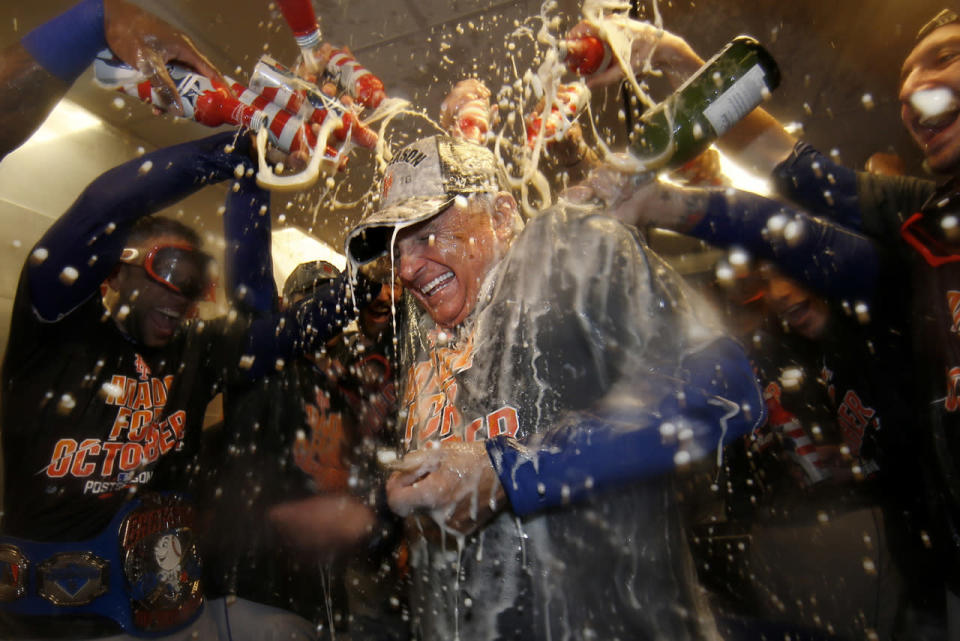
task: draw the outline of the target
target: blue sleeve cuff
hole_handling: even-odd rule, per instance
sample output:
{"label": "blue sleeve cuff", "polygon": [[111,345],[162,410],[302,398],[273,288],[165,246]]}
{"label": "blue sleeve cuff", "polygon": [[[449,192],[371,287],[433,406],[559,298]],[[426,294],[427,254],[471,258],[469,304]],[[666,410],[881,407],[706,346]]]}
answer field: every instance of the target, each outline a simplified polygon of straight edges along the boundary
{"label": "blue sleeve cuff", "polygon": [[815,214],[825,216],[845,227],[859,231],[862,227],[862,218],[856,172],[835,162],[807,143],[798,140],[790,156],[773,169],[772,178],[778,193]]}
{"label": "blue sleeve cuff", "polygon": [[711,192],[704,217],[688,233],[718,247],[740,246],[746,249],[755,257],[773,262],[785,273],[823,295],[834,298],[855,298],[869,301],[873,298],[879,276],[879,256],[874,243],[864,236],[838,224],[797,211],[779,202],[752,193],[715,190]]}
{"label": "blue sleeve cuff", "polygon": [[83,0],[72,8],[34,29],[21,39],[21,43],[36,61],[53,75],[71,85],[90,64],[98,52],[108,47],[105,33],[103,0]]}
{"label": "blue sleeve cuff", "polygon": [[704,457],[759,425],[765,419],[765,406],[748,360],[739,345],[727,338],[721,338],[684,359],[682,366],[687,373],[685,382],[661,399],[660,406],[651,410],[630,408],[583,417],[571,426],[561,426],[534,443],[524,443],[505,435],[485,441],[489,457],[515,513],[521,516],[583,500],[595,492],[606,490],[666,473],[687,462]]}

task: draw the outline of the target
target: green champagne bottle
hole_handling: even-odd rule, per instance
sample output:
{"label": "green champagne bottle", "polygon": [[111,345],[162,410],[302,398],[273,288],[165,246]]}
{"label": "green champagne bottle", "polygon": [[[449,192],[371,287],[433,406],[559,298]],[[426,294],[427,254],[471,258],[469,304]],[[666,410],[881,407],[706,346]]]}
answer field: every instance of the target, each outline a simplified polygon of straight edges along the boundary
{"label": "green champagne bottle", "polygon": [[628,137],[632,153],[651,170],[670,169],[678,167],[700,154],[717,138],[722,135],[760,104],[779,86],[780,76],[779,68],[770,54],[753,37],[739,36],[726,45],[669,97],[643,114]]}

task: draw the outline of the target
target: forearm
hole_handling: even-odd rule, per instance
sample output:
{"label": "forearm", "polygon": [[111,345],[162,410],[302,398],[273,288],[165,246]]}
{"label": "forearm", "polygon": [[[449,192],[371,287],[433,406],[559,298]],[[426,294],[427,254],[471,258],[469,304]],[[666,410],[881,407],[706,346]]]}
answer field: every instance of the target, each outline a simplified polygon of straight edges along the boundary
{"label": "forearm", "polygon": [[540,438],[522,442],[504,436],[486,441],[491,461],[515,513],[522,515],[582,500],[598,492],[664,474],[688,462],[707,455],[760,424],[764,416],[764,405],[749,363],[739,346],[728,339],[717,339],[706,348],[687,357],[682,365],[686,373],[684,380],[674,380],[657,408],[626,407],[618,411],[607,410],[577,417]]}
{"label": "forearm", "polygon": [[93,59],[97,52],[107,47],[104,23],[104,8],[101,0],[83,0],[66,11],[32,30],[19,42],[9,45],[0,55],[0,115],[4,120],[3,133],[0,137],[0,153],[3,157],[21,145],[46,118],[59,100]]}
{"label": "forearm", "polygon": [[226,290],[230,299],[249,311],[267,313],[276,310],[278,299],[272,264],[270,198],[269,192],[258,187],[253,177],[245,177],[237,181],[237,189],[228,189],[224,217]]}
{"label": "forearm", "polygon": [[845,227],[858,231],[862,228],[863,220],[857,184],[856,172],[837,163],[806,143],[797,142],[781,162],[771,171],[775,187],[780,195],[816,214],[825,216]]}
{"label": "forearm", "polygon": [[121,165],[103,174],[87,187],[66,213],[54,223],[37,244],[28,265],[28,273],[34,306],[44,319],[53,320],[95,293],[117,263],[130,230],[137,220],[169,206],[205,186],[231,177],[237,164],[249,162],[243,137],[237,141],[237,151],[226,151],[235,142],[235,133],[227,133],[155,151]]}
{"label": "forearm", "polygon": [[751,112],[725,134],[717,140],[717,144],[724,153],[746,168],[764,176],[771,174],[778,165],[789,157],[797,141],[776,119],[763,109],[758,107]]}
{"label": "forearm", "polygon": [[772,261],[787,274],[826,296],[835,298],[856,297],[870,299],[877,284],[880,258],[874,244],[864,236],[832,223],[791,209],[778,202],[745,192],[730,192],[708,191],[708,199],[699,222],[685,232],[719,247],[737,246],[746,248],[754,258]]}

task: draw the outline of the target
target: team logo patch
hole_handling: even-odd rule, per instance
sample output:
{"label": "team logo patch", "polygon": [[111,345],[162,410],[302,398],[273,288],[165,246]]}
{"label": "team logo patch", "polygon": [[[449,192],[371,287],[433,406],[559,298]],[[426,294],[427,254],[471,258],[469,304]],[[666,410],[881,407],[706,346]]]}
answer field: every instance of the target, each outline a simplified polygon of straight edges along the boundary
{"label": "team logo patch", "polygon": [[192,526],[193,510],[172,497],[158,496],[145,499],[144,504],[125,517],[120,529],[120,539],[123,558],[123,567],[130,589],[132,614],[135,626],[143,631],[158,631],[190,621],[202,605],[201,568],[197,546]]}
{"label": "team logo patch", "polygon": [[54,555],[38,566],[38,591],[41,596],[57,606],[79,606],[89,603],[106,592],[109,586],[108,581],[109,562],[88,552],[68,552]]}
{"label": "team logo patch", "polygon": [[28,563],[26,558],[17,547],[3,543],[0,547],[0,602],[7,602],[15,600],[23,596],[25,592],[26,578]]}
{"label": "team logo patch", "polygon": [[392,173],[388,173],[384,180],[383,187],[382,195],[382,199],[386,199],[391,188],[393,183],[393,177]]}

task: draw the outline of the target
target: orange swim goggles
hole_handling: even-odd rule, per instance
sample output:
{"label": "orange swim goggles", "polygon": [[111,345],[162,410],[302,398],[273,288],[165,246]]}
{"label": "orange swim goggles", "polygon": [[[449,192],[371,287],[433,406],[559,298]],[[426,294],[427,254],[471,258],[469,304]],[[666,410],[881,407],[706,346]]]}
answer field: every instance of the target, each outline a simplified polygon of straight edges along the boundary
{"label": "orange swim goggles", "polygon": [[151,279],[170,290],[194,301],[202,300],[213,301],[217,276],[215,260],[209,255],[197,249],[189,243],[167,243],[155,245],[147,251],[137,248],[124,248],[120,258],[121,262],[132,265],[142,267]]}

